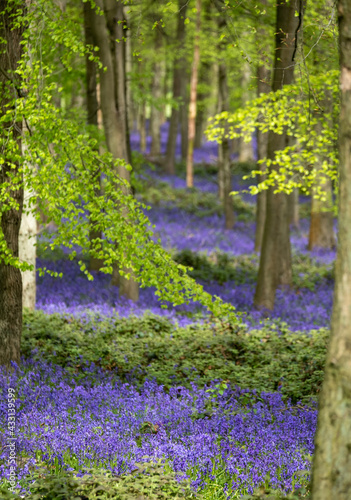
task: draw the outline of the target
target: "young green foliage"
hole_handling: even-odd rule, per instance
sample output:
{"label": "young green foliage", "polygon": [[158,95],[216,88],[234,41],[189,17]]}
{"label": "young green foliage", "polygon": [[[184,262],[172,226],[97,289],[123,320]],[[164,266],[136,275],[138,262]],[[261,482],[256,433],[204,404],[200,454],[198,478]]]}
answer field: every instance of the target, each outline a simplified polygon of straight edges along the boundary
{"label": "young green foliage", "polygon": [[[271,130],[278,134],[282,134],[287,130],[288,135],[295,138],[294,144],[276,152],[274,160],[264,159],[259,162],[267,167],[263,173],[267,175],[265,180],[249,187],[249,193],[254,194],[273,185],[277,193],[283,191],[289,194],[296,188],[301,189],[304,193],[309,194],[312,185],[316,185],[317,175],[328,175],[333,181],[337,181],[338,154],[336,149],[338,131],[337,120],[339,104],[338,70],[331,70],[325,74],[311,77],[308,82],[300,78],[295,85],[284,86],[282,90],[261,95],[252,101],[244,108],[238,109],[235,113],[224,112],[211,118],[206,132],[209,139],[221,142],[224,137],[234,138],[242,137],[249,142],[257,129],[264,133]],[[262,170],[254,170],[249,177],[262,176]],[[320,186],[315,195],[323,199],[324,193]],[[317,124],[321,127],[321,133],[316,132]],[[272,165],[276,165],[279,169],[270,169]],[[313,99],[310,93],[313,88]],[[313,168],[318,163],[318,169]]]}
{"label": "young green foliage", "polygon": [[[24,185],[34,193],[24,209],[43,214],[58,228],[50,237],[49,247],[53,250],[62,246],[69,249],[72,260],[77,254],[77,249],[83,254],[95,257],[104,261],[102,272],[112,273],[113,264],[118,263],[121,274],[129,278],[133,273],[141,286],[154,286],[159,297],[176,305],[192,300],[198,301],[215,314],[223,316],[229,315],[233,321],[237,321],[233,307],[208,293],[188,275],[185,267],[174,262],[170,255],[154,240],[150,223],[143,211],[146,207],[138,202],[130,195],[126,195],[125,181],[116,174],[117,168],[124,160],[114,161],[109,153],[99,154],[96,150],[97,141],[74,118],[68,118],[66,113],[53,105],[53,95],[60,91],[55,81],[55,69],[50,62],[50,55],[57,45],[64,47],[65,58],[63,63],[69,71],[73,54],[83,54],[91,49],[86,48],[77,35],[74,26],[54,2],[40,0],[34,4],[26,17],[20,17],[14,22],[23,23],[26,28],[24,38],[25,51],[17,72],[19,82],[25,82],[26,91],[13,93],[12,98],[0,119],[0,123],[15,123],[24,119],[30,134],[22,138],[26,143],[26,152],[21,156],[19,146],[10,135],[1,137],[2,162],[20,165],[8,182],[0,184],[0,198],[1,214],[10,209],[14,203],[11,193]],[[22,270],[28,269],[28,265],[12,255],[0,232],[0,256],[5,262]],[[91,223],[97,232],[101,231],[103,238],[88,240]],[[103,175],[103,192],[97,196],[99,186],[98,175]],[[81,270],[92,280],[91,274],[80,261]],[[8,88],[10,93],[14,82],[8,81]]]}

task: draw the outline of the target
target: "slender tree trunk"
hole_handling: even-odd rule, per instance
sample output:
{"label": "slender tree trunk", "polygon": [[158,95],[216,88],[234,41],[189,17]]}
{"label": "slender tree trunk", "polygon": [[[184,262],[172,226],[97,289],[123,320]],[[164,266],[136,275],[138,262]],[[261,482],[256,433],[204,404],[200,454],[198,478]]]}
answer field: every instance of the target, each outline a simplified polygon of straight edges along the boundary
{"label": "slender tree trunk", "polygon": [[312,250],[315,248],[326,248],[331,249],[336,247],[336,240],[333,227],[334,217],[332,195],[332,183],[330,179],[325,177],[325,178],[319,182],[322,188],[326,193],[326,199],[324,200],[317,199],[313,196],[317,188],[312,189],[311,208],[311,215],[309,235],[308,249]]}
{"label": "slender tree trunk", "polygon": [[200,60],[200,41],[201,19],[201,0],[196,0],[196,8],[197,12],[196,19],[196,27],[194,45],[194,54],[191,72],[190,94],[189,113],[188,136],[188,147],[186,167],[186,184],[188,188],[193,187],[193,158],[195,134],[196,107],[197,103],[197,93],[198,71]]}
{"label": "slender tree trunk", "polygon": [[[199,148],[202,146],[204,130],[204,126],[206,118],[206,100],[208,97],[209,92],[204,90],[200,92],[199,91],[197,100],[198,102],[196,120],[196,128],[194,144],[194,148]],[[199,79],[203,87],[210,88],[210,83],[211,65],[207,60],[201,63],[199,75]]]}
{"label": "slender tree trunk", "polygon": [[[108,150],[115,159],[123,159],[129,163],[130,159],[128,143],[128,136],[125,91],[126,93],[124,63],[125,59],[124,46],[115,42],[116,39],[123,40],[123,25],[117,22],[123,20],[123,8],[121,2],[112,0],[106,0],[103,4],[102,0],[97,0],[95,5],[105,12],[104,16],[97,15],[93,10],[92,33],[95,45],[99,46],[99,54],[103,68],[100,68],[101,102],[102,115]],[[120,276],[118,280],[120,295],[134,301],[138,301],[138,283],[134,280]],[[123,166],[118,166],[117,173],[120,178],[130,181],[130,172]],[[117,275],[118,263],[117,262],[115,273]],[[126,190],[127,195],[131,190]],[[125,217],[129,217],[126,212]]]}
{"label": "slender tree trunk", "polygon": [[[239,148],[239,162],[253,162],[254,158],[253,153],[252,141],[246,142],[240,137]],[[251,73],[250,64],[246,60],[243,67],[242,82],[242,88],[245,89],[243,93],[242,100],[243,106],[245,106],[247,102],[250,98],[250,95],[248,89],[251,79]]]}
{"label": "slender tree trunk", "polygon": [[[33,270],[21,272],[22,278],[22,301],[23,307],[34,311],[36,303],[36,245],[38,224],[33,212],[33,206],[27,214],[25,207],[29,208],[29,202],[34,193],[25,186],[23,192],[23,202],[24,208],[21,219],[18,244],[19,246],[19,257],[21,261],[24,261],[33,266]],[[26,146],[25,145],[25,139],[22,139],[22,153],[24,154]],[[23,120],[22,129],[24,135],[27,130],[25,122]],[[35,167],[31,165],[33,170]]]}
{"label": "slender tree trunk", "polygon": [[[174,59],[173,82],[173,98],[178,100],[181,96],[182,87],[181,89],[182,67],[181,63],[182,61],[182,50],[184,50],[185,36],[186,33],[184,21],[186,17],[186,12],[188,4],[188,1],[182,0],[178,0],[178,12],[177,35],[176,34],[177,42],[177,49],[180,54]],[[180,114],[179,109],[173,108],[170,120],[169,130],[165,163],[165,171],[171,175],[175,175],[175,164],[176,144],[178,131],[178,127]]]}
{"label": "slender tree trunk", "polygon": [[153,105],[151,111],[150,125],[151,137],[151,156],[154,157],[160,156],[161,152],[161,137],[160,133],[161,119],[160,101],[162,97],[163,66],[163,61],[161,57],[162,45],[162,34],[160,30],[156,28],[155,39],[155,51],[157,59],[155,61],[153,70],[154,74],[152,88],[153,97],[157,104]]}
{"label": "slender tree trunk", "polygon": [[319,409],[312,474],[312,500],[349,500],[351,496],[351,336],[351,176],[351,42],[350,34],[351,18],[351,0],[338,0],[339,41],[341,76],[341,106],[339,136],[340,168],[338,245],[336,265],[334,299],[331,326],[331,334],[325,368],[325,376],[322,390],[319,400]]}
{"label": "slender tree trunk", "polygon": [[187,158],[189,135],[189,126],[188,113],[189,107],[188,84],[188,63],[184,57],[182,62],[181,83],[181,96],[182,102],[180,110],[180,120],[181,142],[181,159],[185,162]]}
{"label": "slender tree trunk", "polygon": [[[312,187],[311,206],[311,213],[309,237],[308,249],[311,250],[316,247],[334,249],[336,245],[336,240],[333,227],[334,218],[333,205],[333,196],[331,179],[324,174],[321,168],[322,158],[314,166],[317,171],[316,184]],[[323,106],[328,113],[332,111],[332,96],[326,96]],[[315,198],[320,189],[325,192],[325,200]],[[322,133],[321,122],[319,121],[316,128],[316,133],[321,136]],[[317,112],[315,112],[316,117],[318,118]],[[334,125],[330,123],[331,128]]]}
{"label": "slender tree trunk", "polygon": [[[0,364],[10,369],[12,361],[20,364],[20,350],[22,327],[22,279],[20,270],[0,260]],[[25,2],[13,4],[9,4],[6,0],[0,0],[0,69],[0,117],[8,111],[7,106],[12,99],[17,96],[17,92],[21,85],[15,72],[22,53],[22,28],[15,26],[16,13],[18,9],[25,10]],[[19,233],[21,221],[23,202],[23,187],[13,190],[10,194],[17,207],[2,211],[0,218],[1,228],[7,247],[15,257],[19,257]],[[21,134],[22,122],[16,123],[2,123],[0,130],[0,154],[3,161],[0,172],[0,184],[9,182],[11,176],[19,173],[19,165],[13,164],[11,153],[6,150],[9,133],[17,141],[19,152],[21,147]]]}
{"label": "slender tree trunk", "polygon": [[[267,192],[265,190],[258,193],[256,205],[256,219],[255,242],[255,252],[259,252],[261,249],[263,237],[266,214],[266,198]],[[269,71],[264,64],[260,64],[257,69],[258,84],[257,85],[257,92],[258,96],[264,93],[270,92],[271,88],[270,84],[268,83],[269,79]],[[257,129],[257,159],[260,160],[266,158],[267,154],[268,134],[261,131]],[[262,175],[258,179],[258,183],[264,180],[266,176]],[[265,168],[265,166],[260,164],[259,167],[262,172]],[[262,29],[257,32],[263,36],[264,36]]]}
{"label": "slender tree trunk", "polygon": [[[202,89],[198,92],[197,103],[197,109],[194,146],[196,148],[200,148],[202,144],[204,128],[207,112],[207,102],[211,87],[211,78],[213,71],[213,65],[207,60],[201,61],[199,72],[199,81],[202,85]],[[204,0],[203,4],[204,18],[205,24],[210,23],[213,15],[212,10],[212,1],[208,1]]]}
{"label": "slender tree trunk", "polygon": [[[97,71],[96,62],[89,60],[89,54],[86,54],[85,65],[86,63],[86,95],[87,117],[87,124],[98,127],[98,112],[99,106],[97,92]],[[90,4],[87,2],[83,4],[85,41],[86,45],[94,46],[94,40],[92,34],[92,29],[91,25],[92,19]],[[103,265],[102,260],[95,257],[91,256],[89,260],[89,271],[98,271]],[[93,224],[92,225],[89,236],[90,242],[92,242],[97,238],[101,239],[102,235],[101,231],[95,230]],[[96,191],[96,195],[100,195],[101,187]],[[98,174],[99,178],[99,185],[100,183],[100,174]]]}
{"label": "slender tree trunk", "polygon": [[[131,83],[132,65],[132,48],[130,28],[126,30],[125,55],[126,91],[126,101],[127,113],[128,127],[129,131],[133,131],[135,126],[134,121],[134,109],[132,99]],[[128,8],[124,8],[124,16],[128,24],[129,24]]]}
{"label": "slender tree trunk", "polygon": [[[219,145],[219,162],[218,166],[219,170],[219,179],[222,184],[221,189],[223,193],[223,204],[225,219],[225,229],[232,229],[234,225],[235,221],[232,198],[230,194],[232,190],[231,185],[230,152],[229,143],[229,139],[225,137]],[[220,113],[229,111],[229,96],[226,64],[224,61],[219,64],[218,80],[219,100],[219,111]],[[222,16],[218,18],[218,28],[220,34],[226,24],[225,18]],[[218,49],[220,53],[226,47],[220,41]]]}
{"label": "slender tree trunk", "polygon": [[146,125],[146,109],[145,102],[141,102],[139,106],[138,120],[139,124],[138,126],[140,137],[140,152],[145,154],[147,142]]}
{"label": "slender tree trunk", "polygon": [[294,188],[292,193],[288,196],[288,218],[289,224],[293,226],[295,229],[299,229],[300,225],[299,208],[299,192],[298,188]]}
{"label": "slender tree trunk", "polygon": [[[254,302],[257,307],[264,307],[268,309],[273,309],[277,287],[281,285],[291,285],[292,276],[290,239],[289,228],[287,195],[283,193],[274,194],[274,187],[270,187],[267,192],[266,218],[260,258],[258,278]],[[293,57],[295,53],[295,41],[298,34],[299,24],[299,18],[295,16],[296,6],[295,0],[278,0],[277,6],[276,39],[272,90],[276,91],[287,85],[292,83],[294,75],[294,64]],[[267,158],[274,159],[275,151],[286,148],[286,134],[279,135],[271,130],[268,135]],[[300,12],[303,10],[300,5]]]}

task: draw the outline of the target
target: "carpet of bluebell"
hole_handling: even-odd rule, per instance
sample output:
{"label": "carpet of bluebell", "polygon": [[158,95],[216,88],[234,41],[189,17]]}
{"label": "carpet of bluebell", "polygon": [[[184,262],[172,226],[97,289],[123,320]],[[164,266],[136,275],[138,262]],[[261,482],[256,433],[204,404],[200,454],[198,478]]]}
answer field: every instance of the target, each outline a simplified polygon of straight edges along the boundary
{"label": "carpet of bluebell", "polygon": [[[317,414],[316,405],[291,404],[278,393],[261,393],[216,382],[204,387],[187,388],[180,386],[166,388],[148,379],[141,388],[118,380],[113,374],[93,365],[73,374],[59,366],[28,358],[8,378],[2,373],[0,377],[0,393],[4,394],[9,386],[15,388],[17,396],[17,488],[23,493],[28,487],[28,476],[42,464],[52,471],[64,469],[80,475],[85,467],[102,467],[117,475],[130,472],[136,462],[142,462],[145,456],[163,459],[167,467],[190,479],[193,490],[207,492],[207,498],[237,498],[259,486],[266,485],[289,493],[309,479],[298,472],[310,469]],[[296,275],[294,288],[287,290],[278,290],[274,312],[256,311],[253,306],[255,283],[254,274],[237,273],[236,278],[220,283],[214,280],[202,281],[206,290],[233,304],[238,311],[246,313],[243,319],[250,328],[279,323],[292,331],[308,331],[329,325],[332,301],[334,251],[307,251],[308,220],[302,219],[299,230],[293,230],[291,239],[295,263],[303,270]],[[63,274],[63,278],[37,277],[37,308],[48,314],[56,313],[84,318],[96,313],[102,316],[141,316],[148,312],[167,317],[179,327],[205,319],[205,313],[198,304],[163,309],[152,289],[141,289],[138,304],[119,298],[118,287],[110,286],[110,276],[95,274],[95,281],[88,281],[75,262],[68,260],[62,252],[55,261],[46,254],[38,258],[38,266],[44,265]],[[189,249],[215,263],[218,254],[225,254],[232,264],[244,257],[253,269],[257,269],[258,257],[254,252],[254,221],[237,221],[233,230],[224,230],[224,217],[216,213],[209,215],[187,211],[164,199],[147,212],[151,222],[155,227],[155,235],[173,254]],[[185,190],[184,177],[180,175],[170,178],[159,171],[148,171],[147,177],[154,183],[165,182],[174,189]],[[218,147],[208,143],[195,152],[195,163],[215,164]],[[197,175],[195,179],[195,191],[216,194],[216,177]],[[0,477],[8,478],[4,432],[4,442],[0,450]],[[0,429],[5,429],[6,417],[5,401],[0,401]],[[306,260],[315,267],[317,274],[308,277],[303,264]],[[236,176],[233,181],[233,189],[240,192],[244,185]],[[132,134],[132,148],[138,150],[138,135]],[[167,130],[162,127],[162,146],[164,150]],[[247,194],[243,195],[244,202],[254,204],[254,200]]]}

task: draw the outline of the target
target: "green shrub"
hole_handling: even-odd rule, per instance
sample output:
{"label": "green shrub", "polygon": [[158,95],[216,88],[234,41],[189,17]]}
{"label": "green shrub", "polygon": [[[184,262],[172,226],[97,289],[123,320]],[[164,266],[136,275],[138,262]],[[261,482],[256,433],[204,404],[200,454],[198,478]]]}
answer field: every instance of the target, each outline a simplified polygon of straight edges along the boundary
{"label": "green shrub", "polygon": [[250,256],[245,255],[234,257],[224,253],[215,253],[208,256],[204,254],[195,253],[188,249],[185,249],[175,254],[173,258],[177,263],[194,268],[188,273],[195,279],[206,282],[215,281],[222,284],[228,281],[234,281],[238,284],[245,283],[255,283],[258,269],[258,258],[255,254]]}
{"label": "green shrub", "polygon": [[48,316],[39,311],[25,313],[23,325],[22,354],[28,357],[36,348],[38,357],[63,366],[76,373],[92,362],[106,370],[110,370],[123,380],[129,380],[132,376],[136,384],[141,384],[147,379],[155,379],[166,387],[176,384],[187,386],[193,381],[202,386],[214,380],[225,380],[240,387],[270,392],[280,390],[284,397],[290,397],[295,402],[299,400],[305,401],[318,394],[322,381],[328,331],[323,329],[308,334],[287,331],[286,326],[277,324],[252,332],[218,321],[188,326],[187,328],[176,328],[166,319],[148,314],[142,318],[93,318],[87,323],[68,316],[52,315]]}

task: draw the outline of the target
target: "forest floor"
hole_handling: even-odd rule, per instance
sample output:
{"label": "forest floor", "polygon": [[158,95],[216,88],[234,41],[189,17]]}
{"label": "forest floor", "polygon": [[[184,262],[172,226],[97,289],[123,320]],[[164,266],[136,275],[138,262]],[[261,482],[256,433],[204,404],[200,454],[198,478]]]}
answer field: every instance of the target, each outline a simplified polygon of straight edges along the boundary
{"label": "forest floor", "polygon": [[[8,386],[15,387],[17,395],[17,479],[22,498],[35,477],[43,488],[67,488],[65,499],[77,491],[84,491],[88,498],[97,498],[92,492],[97,484],[103,484],[107,498],[196,498],[215,499],[240,498],[260,487],[253,498],[263,498],[270,491],[275,499],[290,492],[303,496],[308,483],[317,413],[316,400],[321,385],[332,302],[334,251],[307,252],[308,217],[302,218],[299,229],[292,230],[294,282],[291,290],[278,290],[274,312],[254,310],[253,299],[259,257],[254,251],[254,222],[255,200],[246,194],[236,196],[234,202],[237,219],[234,230],[226,231],[216,192],[216,180],[210,165],[216,155],[205,148],[196,154],[208,167],[198,165],[194,189],[187,191],[181,166],[176,177],[170,178],[157,169],[139,172],[138,198],[152,206],[148,215],[155,228],[155,234],[178,262],[193,266],[192,274],[210,293],[218,295],[244,313],[242,326],[234,326],[208,316],[198,304],[162,309],[152,289],[142,289],[137,304],[118,298],[118,288],[110,285],[110,277],[97,273],[93,282],[88,281],[75,262],[68,260],[63,249],[51,255],[40,244],[38,248],[38,264],[63,273],[63,278],[38,277],[37,311],[25,314],[22,348],[24,361],[7,382],[2,377],[1,390]],[[6,451],[3,446],[0,456],[1,496],[6,499],[8,469],[6,463]],[[148,465],[150,476],[130,476],[140,462]],[[104,471],[105,476],[95,481],[76,478],[88,469],[96,475]],[[240,191],[246,186],[236,174],[233,189]],[[158,475],[157,460],[162,460],[164,475]],[[1,409],[0,429],[5,426],[5,411]],[[307,216],[309,207],[305,203],[300,211]],[[147,496],[141,497],[142,488],[147,488]]]}

